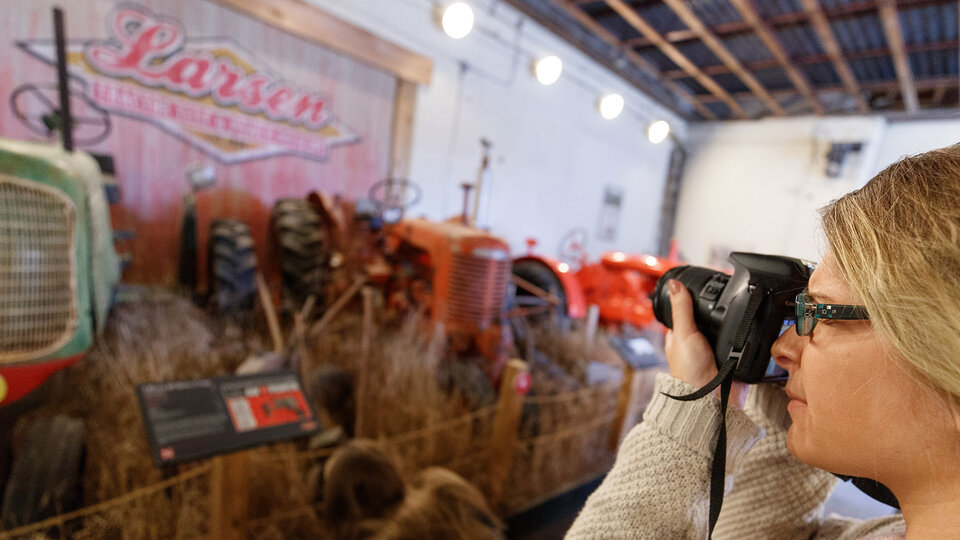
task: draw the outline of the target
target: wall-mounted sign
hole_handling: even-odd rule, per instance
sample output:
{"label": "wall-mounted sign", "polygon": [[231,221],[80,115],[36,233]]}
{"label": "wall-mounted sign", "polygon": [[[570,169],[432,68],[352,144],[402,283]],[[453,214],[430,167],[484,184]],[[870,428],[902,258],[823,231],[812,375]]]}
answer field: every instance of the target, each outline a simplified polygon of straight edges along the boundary
{"label": "wall-mounted sign", "polygon": [[605,187],[600,214],[599,226],[597,232],[597,237],[602,240],[608,241],[612,241],[616,240],[618,229],[623,196],[623,187],[610,184]]}
{"label": "wall-mounted sign", "polygon": [[149,383],[138,386],[137,391],[155,462],[159,465],[195,459],[238,449],[312,434],[319,430],[320,426],[295,374],[287,371],[254,375],[221,377],[162,383]]}
{"label": "wall-mounted sign", "polygon": [[[140,5],[122,4],[107,17],[108,39],[70,40],[67,49],[69,74],[80,84],[84,100],[104,111],[138,119],[160,127],[225,163],[231,163],[285,154],[325,160],[332,146],[358,142],[359,136],[338,120],[324,96],[311,90],[295,87],[272,73],[250,53],[228,38],[189,38],[177,19],[155,15]],[[50,64],[55,65],[55,48],[51,40],[26,40],[16,43],[21,49]]]}

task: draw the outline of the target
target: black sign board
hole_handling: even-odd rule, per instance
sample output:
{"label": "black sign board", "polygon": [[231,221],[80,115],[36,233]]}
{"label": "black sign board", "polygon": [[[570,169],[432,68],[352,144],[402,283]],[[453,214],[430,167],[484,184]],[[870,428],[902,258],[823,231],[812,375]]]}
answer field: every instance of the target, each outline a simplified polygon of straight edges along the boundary
{"label": "black sign board", "polygon": [[146,429],[156,465],[186,461],[239,449],[314,434],[321,427],[296,375],[292,372],[283,371],[251,375],[222,377],[162,383],[150,383],[139,385],[137,390]]}

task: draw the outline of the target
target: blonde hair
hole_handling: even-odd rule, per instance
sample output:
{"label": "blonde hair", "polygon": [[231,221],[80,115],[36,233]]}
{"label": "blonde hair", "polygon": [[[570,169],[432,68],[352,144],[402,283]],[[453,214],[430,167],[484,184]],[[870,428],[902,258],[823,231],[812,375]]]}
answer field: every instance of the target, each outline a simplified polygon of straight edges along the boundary
{"label": "blonde hair", "polygon": [[867,308],[873,328],[901,357],[912,374],[955,404],[960,404],[960,144],[903,159],[887,167],[863,187],[840,198],[821,210],[823,229],[842,276]]}

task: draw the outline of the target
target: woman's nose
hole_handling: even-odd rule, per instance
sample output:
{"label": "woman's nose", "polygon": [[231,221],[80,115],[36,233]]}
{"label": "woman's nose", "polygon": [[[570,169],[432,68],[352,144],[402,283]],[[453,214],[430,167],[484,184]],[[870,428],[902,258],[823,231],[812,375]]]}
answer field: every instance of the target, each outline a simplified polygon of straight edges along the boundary
{"label": "woman's nose", "polygon": [[788,371],[792,371],[799,364],[803,349],[809,338],[797,335],[795,328],[792,326],[780,335],[771,348],[771,354],[775,362],[781,367]]}

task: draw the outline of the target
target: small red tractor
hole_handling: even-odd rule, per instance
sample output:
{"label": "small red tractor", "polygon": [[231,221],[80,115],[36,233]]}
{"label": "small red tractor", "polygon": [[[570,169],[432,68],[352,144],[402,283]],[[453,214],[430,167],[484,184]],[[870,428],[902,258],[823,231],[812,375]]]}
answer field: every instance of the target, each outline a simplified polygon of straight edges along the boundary
{"label": "small red tractor", "polygon": [[551,294],[546,297],[523,287],[517,287],[517,303],[522,307],[532,308],[555,302],[557,313],[572,318],[585,317],[589,305],[598,305],[600,322],[607,326],[618,326],[626,323],[640,329],[655,322],[650,296],[654,290],[658,279],[668,270],[679,264],[675,244],[671,249],[670,255],[665,258],[643,254],[628,254],[621,251],[606,252],[595,262],[588,262],[581,240],[569,242],[568,249],[561,249],[572,259],[578,259],[580,269],[574,270],[569,263],[548,256],[534,253],[537,241],[529,238],[527,254],[513,260],[512,269],[513,275]]}
{"label": "small red tractor", "polygon": [[[497,381],[508,357],[511,337],[503,318],[510,279],[511,261],[508,244],[502,239],[469,225],[460,217],[440,222],[419,218],[402,218],[402,210],[420,196],[417,187],[404,180],[378,182],[371,190],[369,199],[353,204],[324,194],[312,193],[307,200],[283,199],[275,205],[272,219],[274,236],[279,246],[284,296],[295,306],[304,304],[311,295],[321,299],[327,289],[343,290],[356,275],[361,275],[382,291],[387,308],[402,312],[414,309],[422,309],[432,322],[443,324],[452,351],[458,356],[484,356],[487,360],[484,370],[491,381]],[[391,192],[414,193],[412,201],[399,205]],[[348,278],[329,287],[334,269]]]}

